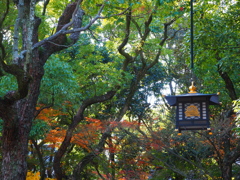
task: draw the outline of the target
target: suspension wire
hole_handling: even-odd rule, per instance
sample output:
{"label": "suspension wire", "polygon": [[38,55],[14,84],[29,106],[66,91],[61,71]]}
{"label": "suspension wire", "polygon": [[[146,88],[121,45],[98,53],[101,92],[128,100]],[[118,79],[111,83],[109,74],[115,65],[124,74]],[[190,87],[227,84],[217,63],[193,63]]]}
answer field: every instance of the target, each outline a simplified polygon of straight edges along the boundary
{"label": "suspension wire", "polygon": [[191,76],[191,81],[194,81],[194,41],[193,43],[194,39],[194,32],[193,17],[194,14],[193,9],[193,0],[191,0],[190,3],[190,60]]}
{"label": "suspension wire", "polygon": [[191,55],[191,69],[194,69],[193,58],[194,60],[193,53],[193,0],[191,0],[191,28],[190,37],[191,45],[190,49],[191,47],[191,53],[190,51]]}

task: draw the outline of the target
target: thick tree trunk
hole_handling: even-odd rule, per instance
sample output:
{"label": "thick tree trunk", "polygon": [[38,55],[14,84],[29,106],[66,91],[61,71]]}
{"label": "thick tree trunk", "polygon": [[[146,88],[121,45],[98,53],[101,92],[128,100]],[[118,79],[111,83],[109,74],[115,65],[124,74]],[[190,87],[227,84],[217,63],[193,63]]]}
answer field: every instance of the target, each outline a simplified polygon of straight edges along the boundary
{"label": "thick tree trunk", "polygon": [[[27,151],[28,136],[31,125],[29,119],[29,114],[26,114],[26,108],[31,113],[31,109],[26,101],[27,100],[22,100],[15,103],[5,112],[10,115],[4,119],[4,122],[2,140],[2,178],[0,179],[6,180],[10,180],[17,179],[21,180],[25,179],[27,170],[27,165],[26,161]],[[21,112],[23,112],[24,116],[21,116]]]}
{"label": "thick tree trunk", "polygon": [[[41,79],[43,75],[43,67],[40,65],[38,65],[39,59],[34,57],[35,65],[29,68],[29,72],[31,72],[31,76],[32,78],[28,88],[24,89],[28,92],[24,92],[28,95],[25,98],[14,101],[6,98],[1,102],[4,106],[0,110],[0,115],[4,122],[3,126],[2,143],[2,175],[1,179],[6,180],[25,180],[27,171],[27,164],[26,160],[28,152],[28,139],[29,133],[31,129],[32,120],[34,116],[35,109],[39,93],[40,83]],[[35,51],[35,57],[38,57],[38,53]],[[11,93],[10,91],[9,97]]]}
{"label": "thick tree trunk", "polygon": [[[73,16],[74,11],[81,1],[72,3],[67,6],[59,20],[56,34],[38,43],[38,28],[42,20],[34,16],[35,1],[22,0],[20,1],[15,1],[18,11],[18,18],[16,22],[14,34],[14,41],[13,64],[5,64],[4,58],[0,59],[0,64],[3,68],[5,72],[13,75],[16,77],[18,85],[18,90],[8,92],[4,97],[0,97],[0,118],[4,121],[2,139],[2,173],[0,179],[7,180],[26,180],[27,164],[26,160],[28,153],[28,136],[31,129],[31,126],[38,98],[41,80],[44,72],[43,67],[46,61],[50,55],[67,47],[68,46],[60,46],[67,42],[66,33],[62,33],[72,24],[69,23]],[[79,11],[77,14],[79,17],[74,16],[76,20],[74,28],[80,27],[81,25],[82,16],[84,15],[83,11]],[[81,29],[74,32],[72,36],[70,37],[73,43],[77,41],[79,33],[85,29]],[[19,34],[22,34],[22,55],[19,54]],[[0,45],[2,49],[4,57],[5,57],[4,45],[2,44],[2,40],[0,37]],[[96,18],[88,24],[89,28],[99,17],[99,13]]]}
{"label": "thick tree trunk", "polygon": [[[3,117],[4,123],[3,127],[2,142],[2,178],[0,179],[7,180],[25,180],[26,176],[27,168],[27,163],[26,161],[28,149],[28,137],[31,127],[31,123],[35,109],[35,105],[37,100],[35,97],[32,101],[32,98],[27,98],[15,102],[15,103],[10,106],[6,105],[5,112],[6,117]],[[40,93],[35,91],[37,95]],[[38,89],[38,87],[35,88]]]}

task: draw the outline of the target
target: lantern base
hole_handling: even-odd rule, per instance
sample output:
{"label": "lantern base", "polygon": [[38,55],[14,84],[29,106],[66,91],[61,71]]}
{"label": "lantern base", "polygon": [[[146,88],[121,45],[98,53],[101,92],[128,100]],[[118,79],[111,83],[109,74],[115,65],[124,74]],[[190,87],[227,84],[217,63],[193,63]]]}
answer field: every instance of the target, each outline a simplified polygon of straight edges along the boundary
{"label": "lantern base", "polygon": [[194,130],[192,131],[197,130],[206,130],[210,136],[211,135],[213,134],[211,131],[211,127],[210,129],[209,125],[205,125],[205,126],[200,125],[196,126],[197,125],[188,126],[190,125],[186,126],[178,126],[180,125],[176,126],[175,131],[178,132],[178,135],[181,135],[181,131],[188,130]]}
{"label": "lantern base", "polygon": [[208,128],[203,126],[180,126],[179,125],[178,130],[182,131],[187,130],[208,130]]}

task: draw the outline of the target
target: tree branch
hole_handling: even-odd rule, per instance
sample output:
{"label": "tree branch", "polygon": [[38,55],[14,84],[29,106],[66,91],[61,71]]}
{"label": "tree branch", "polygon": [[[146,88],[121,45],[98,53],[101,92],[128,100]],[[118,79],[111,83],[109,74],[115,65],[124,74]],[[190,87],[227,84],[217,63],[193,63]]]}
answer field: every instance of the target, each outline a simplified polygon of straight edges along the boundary
{"label": "tree branch", "polygon": [[228,90],[228,94],[231,99],[232,100],[236,100],[237,98],[237,93],[236,93],[234,85],[232,81],[227,72],[222,71],[221,67],[218,65],[218,72],[221,77],[223,80],[225,84],[226,89]]}
{"label": "tree branch", "polygon": [[44,3],[43,9],[42,16],[45,16],[47,5],[49,4],[50,0],[45,0]]}
{"label": "tree branch", "polygon": [[[102,6],[95,17],[85,26],[83,27],[70,30],[67,30],[68,27],[73,24],[73,20],[65,25],[61,25],[63,22],[59,24],[57,28],[57,32],[53,35],[35,44],[34,43],[33,49],[35,49],[41,46],[50,41],[51,41],[55,40],[54,42],[56,42],[56,37],[57,38],[61,35],[63,35],[79,32],[87,30],[87,29],[101,17],[100,15],[103,10],[104,6],[102,4]],[[70,4],[68,8],[70,9],[71,8],[70,6],[76,5],[74,4]],[[66,14],[68,13],[63,13]]]}
{"label": "tree branch", "polygon": [[127,53],[125,52],[124,48],[127,44],[129,39],[130,32],[131,16],[131,9],[129,9],[128,13],[126,15],[126,23],[125,36],[122,42],[118,47],[118,50],[121,55],[125,57],[125,61],[124,61],[122,69],[125,70],[126,70],[126,68],[128,65],[133,59],[133,57]]}
{"label": "tree branch", "polygon": [[24,11],[24,0],[19,0],[18,5],[17,3],[18,7],[18,15],[15,22],[14,27],[13,48],[12,52],[13,56],[13,63],[16,64],[18,63],[18,60],[19,56],[18,58],[19,42],[19,28],[23,27],[22,26],[22,22]]}
{"label": "tree branch", "polygon": [[[72,20],[68,23],[62,26],[61,24],[58,24],[57,30],[55,31],[65,30],[66,29],[73,24],[74,24],[75,20],[75,19],[77,16],[76,15],[78,11],[80,3],[82,2],[82,0],[78,0],[77,3],[73,3],[75,6],[74,12],[72,14],[72,19],[71,17]],[[60,18],[65,18],[63,16]]]}
{"label": "tree branch", "polygon": [[[79,173],[81,173],[82,172],[84,167],[90,162],[99,154],[103,152],[104,148],[104,146],[108,137],[110,137],[111,133],[115,128],[116,127],[111,124],[110,124],[107,129],[103,132],[99,142],[94,151],[90,153],[81,160],[78,164],[74,170],[74,175],[73,179],[77,177]],[[130,87],[130,91],[126,99],[124,104],[121,109],[118,115],[114,121],[117,122],[119,122],[123,117],[127,110],[128,110],[131,103],[131,101],[135,93],[138,89],[138,85],[140,81],[144,76],[146,74],[142,73],[140,75],[138,74],[136,75],[137,77],[135,81],[133,81]]]}
{"label": "tree branch", "polygon": [[35,12],[36,0],[32,0],[30,3],[30,9],[29,14],[28,18],[29,16],[27,23],[28,21],[27,28],[27,33],[28,35],[26,39],[26,51],[27,49],[26,55],[26,59],[24,63],[24,71],[27,72],[27,67],[32,60],[32,47],[33,41],[32,43],[33,37],[33,32],[35,20]]}
{"label": "tree branch", "polygon": [[167,23],[164,24],[164,30],[163,39],[160,41],[159,46],[160,46],[158,50],[157,55],[155,57],[154,61],[146,68],[147,70],[154,66],[158,61],[161,54],[161,51],[163,46],[165,42],[168,38],[168,28],[170,25],[176,21],[176,19],[173,19]]}
{"label": "tree branch", "polygon": [[6,17],[9,12],[9,10],[10,0],[7,0],[6,3],[6,8],[5,12],[2,12],[2,15],[0,19],[0,30],[2,30],[2,26],[4,21],[5,21]]}
{"label": "tree branch", "polygon": [[[116,91],[110,91],[105,94],[100,96],[97,96],[84,100],[78,111],[74,117],[72,123],[70,124],[66,133],[66,135],[60,147],[56,153],[54,159],[54,165],[53,163],[54,170],[56,174],[57,179],[59,179],[62,177],[61,160],[61,159],[66,152],[68,147],[69,147],[70,143],[73,133],[74,130],[80,121],[84,119],[84,112],[87,107],[93,104],[106,101],[112,98],[116,93]],[[92,157],[95,156],[95,153],[92,153],[88,156]],[[103,142],[100,141],[101,145]]]}

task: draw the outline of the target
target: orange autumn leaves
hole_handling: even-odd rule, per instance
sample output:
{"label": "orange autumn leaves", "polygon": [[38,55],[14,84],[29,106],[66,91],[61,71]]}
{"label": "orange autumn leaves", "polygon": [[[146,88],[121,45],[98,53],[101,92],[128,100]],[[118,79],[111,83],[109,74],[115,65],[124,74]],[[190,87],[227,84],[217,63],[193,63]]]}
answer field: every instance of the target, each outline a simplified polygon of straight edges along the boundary
{"label": "orange autumn leaves", "polygon": [[58,127],[58,117],[61,116],[68,115],[58,110],[51,108],[44,108],[43,109],[44,105],[40,105],[40,107],[36,107],[36,108],[37,111],[41,110],[41,112],[37,115],[36,119],[38,119],[46,122],[52,129],[47,133],[45,138],[44,141],[49,144],[50,147],[58,147],[63,140],[64,137],[66,133],[66,130],[62,129],[63,128]]}
{"label": "orange autumn leaves", "polygon": [[[95,143],[97,139],[98,135],[98,131],[96,131],[94,127],[95,125],[95,123],[91,123],[89,124],[85,124],[80,127],[78,127],[71,140],[71,143],[73,143],[89,151],[90,151],[90,148],[91,144]],[[46,137],[44,141],[49,144],[50,147],[59,147],[64,139],[66,134],[66,130],[59,127],[55,127],[57,128],[50,130]],[[97,122],[96,124],[98,124]]]}
{"label": "orange autumn leaves", "polygon": [[[98,141],[100,133],[102,133],[106,128],[109,124],[112,127],[117,127],[134,128],[140,124],[136,122],[121,121],[123,122],[110,122],[102,121],[98,119],[90,118],[86,117],[84,122],[78,125],[78,126],[75,130],[75,131],[71,140],[71,143],[75,144],[83,148],[88,151],[91,151],[91,145],[95,144]],[[65,126],[59,126],[59,117],[67,116],[68,114],[52,108],[45,108],[38,114],[37,119],[39,119],[45,121],[51,128],[51,129],[46,135],[44,142],[48,144],[49,147],[56,148],[60,147],[60,146],[64,139],[66,134],[67,130]],[[36,110],[42,109],[41,108],[41,107],[37,107]]]}
{"label": "orange autumn leaves", "polygon": [[[114,154],[115,157],[122,158],[124,162],[133,166],[137,166],[135,170],[139,177],[139,179],[145,179],[149,175],[145,173],[146,166],[147,168],[150,163],[150,159],[147,153],[138,151],[138,146],[142,145],[136,142],[128,142],[127,138],[123,138],[120,134],[118,137],[118,133],[122,133],[123,129],[127,129],[131,132],[133,130],[137,132],[138,128],[142,127],[142,124],[137,121],[130,122],[126,120],[119,122],[102,120],[86,117],[85,116],[85,120],[80,123],[76,128],[71,139],[71,143],[81,148],[85,151],[98,153],[96,149],[92,149],[92,146],[98,143],[98,142],[101,137],[101,133],[105,132],[107,128],[116,128],[112,136],[108,137],[105,144],[104,149],[106,153]],[[69,115],[59,110],[51,108],[46,108],[41,111],[37,117],[37,119],[44,121],[48,124],[51,130],[47,133],[43,142],[47,144],[50,148],[59,148],[65,137],[67,132],[67,126],[60,122],[60,118],[69,118]],[[145,137],[140,134],[139,133],[138,140],[147,145],[143,145],[149,147],[145,150],[149,150],[154,148],[159,149],[162,144],[155,139],[147,136]],[[131,172],[126,170],[121,172],[117,175],[119,178],[125,179],[125,176],[128,180],[132,176]],[[110,160],[106,162],[109,163],[109,167],[117,167],[119,166],[118,162]],[[129,154],[129,156],[125,156],[124,152]],[[41,109],[39,107],[37,110]]]}
{"label": "orange autumn leaves", "polygon": [[[48,109],[43,109],[39,115],[36,118],[44,121],[48,123],[48,125],[52,127],[52,128],[46,135],[46,139],[45,137],[44,142],[48,143],[48,146],[54,148],[54,147],[58,148],[60,146],[64,139],[66,134],[66,130],[64,126],[59,126],[58,119],[59,116],[64,116],[68,115],[58,110],[56,110],[52,108],[46,108]],[[82,124],[77,127],[73,136],[71,140],[71,142],[89,151],[90,149],[90,145],[94,143],[98,138],[99,130],[103,129],[102,123],[100,120],[96,119],[86,118],[86,123]],[[41,108],[36,108],[39,109]]]}
{"label": "orange autumn leaves", "polygon": [[74,135],[72,138],[71,142],[80,146],[88,151],[91,151],[91,145],[97,142],[99,135],[99,134],[104,128],[103,124],[100,120],[91,118],[85,118],[87,123],[79,125],[76,130]]}
{"label": "orange autumn leaves", "polygon": [[53,126],[55,123],[56,125],[56,119],[60,116],[67,115],[67,114],[62,112],[59,110],[58,110],[51,108],[44,108],[43,109],[44,105],[40,105],[40,107],[36,107],[37,112],[38,111],[41,110],[41,112],[37,115],[36,119],[39,119],[44,121],[48,123],[48,125]]}

